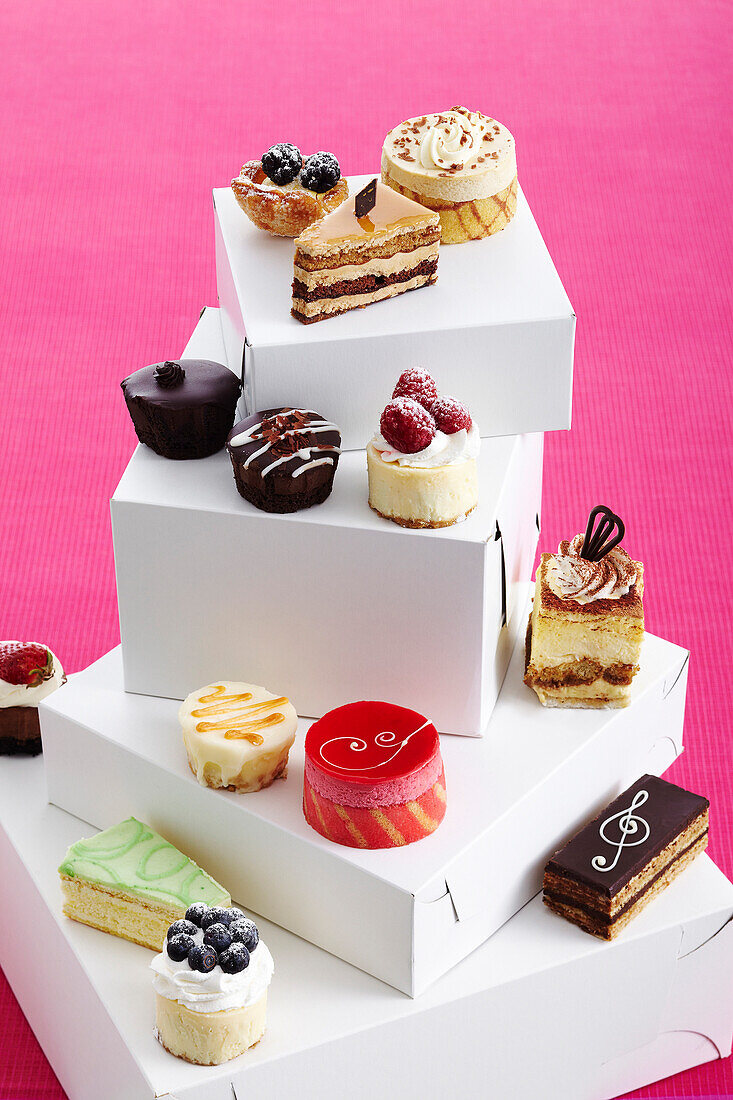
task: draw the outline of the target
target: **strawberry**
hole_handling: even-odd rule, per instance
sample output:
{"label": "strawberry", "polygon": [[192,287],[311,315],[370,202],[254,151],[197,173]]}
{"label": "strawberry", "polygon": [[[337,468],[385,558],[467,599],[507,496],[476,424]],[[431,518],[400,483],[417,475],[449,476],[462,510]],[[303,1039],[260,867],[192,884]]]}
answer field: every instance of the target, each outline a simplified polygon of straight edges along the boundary
{"label": "strawberry", "polygon": [[14,641],[0,642],[0,679],[11,684],[33,687],[53,677],[53,656],[47,648],[36,643],[26,643]]}

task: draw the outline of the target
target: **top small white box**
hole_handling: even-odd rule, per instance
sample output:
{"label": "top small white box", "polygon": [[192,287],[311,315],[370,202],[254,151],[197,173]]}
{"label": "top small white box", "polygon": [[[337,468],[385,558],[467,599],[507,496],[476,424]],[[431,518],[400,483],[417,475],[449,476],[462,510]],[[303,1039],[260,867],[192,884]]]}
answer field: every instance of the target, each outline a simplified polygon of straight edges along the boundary
{"label": "top small white box", "polygon": [[[570,428],[575,315],[528,205],[520,191],[516,216],[505,231],[483,240],[441,248],[436,285],[308,326],[291,317],[293,241],[260,231],[247,219],[229,188],[214,189],[217,283],[228,366],[237,374],[242,370],[247,411],[290,405],[315,408],[339,424],[345,449],[364,449],[377,427],[379,416],[402,370],[419,364],[433,374],[441,391],[453,394],[468,405],[483,437]],[[356,193],[372,176],[349,178],[350,194]]]}

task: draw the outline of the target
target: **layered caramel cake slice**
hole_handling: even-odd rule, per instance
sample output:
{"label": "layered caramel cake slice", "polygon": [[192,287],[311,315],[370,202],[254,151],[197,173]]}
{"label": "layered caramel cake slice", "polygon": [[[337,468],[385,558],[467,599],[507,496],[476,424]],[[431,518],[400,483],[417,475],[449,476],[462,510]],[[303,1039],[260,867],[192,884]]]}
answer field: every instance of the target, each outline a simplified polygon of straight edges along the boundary
{"label": "layered caramel cake slice", "polygon": [[349,199],[333,212],[303,231],[295,243],[292,313],[297,320],[308,324],[434,283],[436,278],[440,237],[440,224],[438,214],[399,194],[374,179],[353,200]]}
{"label": "layered caramel cake slice", "polygon": [[654,776],[644,775],[556,853],[546,866],[543,885],[543,901],[550,909],[590,933],[606,940],[613,939],[643,907],[669,885],[686,866],[708,846],[708,800]]}
{"label": "layered caramel cake slice", "polygon": [[[536,576],[535,596],[527,632],[525,683],[533,689],[544,706],[586,708],[626,707],[630,700],[630,686],[637,671],[644,632],[643,595],[643,566],[617,545],[623,535],[623,523],[608,510],[600,507],[593,510],[585,537],[581,534],[560,543],[557,554],[542,553]],[[601,515],[600,539],[593,534],[593,523]],[[615,525],[617,537],[609,537]]]}

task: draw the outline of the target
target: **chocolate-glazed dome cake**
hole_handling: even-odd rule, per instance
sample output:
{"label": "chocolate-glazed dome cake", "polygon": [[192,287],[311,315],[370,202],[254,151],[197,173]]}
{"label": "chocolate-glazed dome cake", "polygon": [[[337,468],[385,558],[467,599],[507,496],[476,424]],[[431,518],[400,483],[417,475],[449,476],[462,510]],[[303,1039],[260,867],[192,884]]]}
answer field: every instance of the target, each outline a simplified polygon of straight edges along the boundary
{"label": "chocolate-glazed dome cake", "polygon": [[212,455],[224,447],[235,417],[241,386],[240,380],[224,365],[207,360],[185,359],[155,364],[140,369],[122,381],[121,386],[138,439],[161,456],[171,459],[196,459]]}
{"label": "chocolate-glazed dome cake", "polygon": [[338,427],[314,411],[285,407],[254,414],[237,424],[231,431],[227,445],[232,462],[237,488],[241,496],[261,510],[274,513],[290,513],[322,503],[330,495],[340,453],[341,436]]}

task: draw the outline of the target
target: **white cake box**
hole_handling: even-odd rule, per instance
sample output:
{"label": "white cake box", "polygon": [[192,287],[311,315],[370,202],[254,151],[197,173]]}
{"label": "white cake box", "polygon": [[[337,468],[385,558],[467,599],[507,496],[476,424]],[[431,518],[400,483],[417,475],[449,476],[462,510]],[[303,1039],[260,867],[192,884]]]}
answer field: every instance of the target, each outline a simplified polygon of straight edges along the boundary
{"label": "white cake box", "polygon": [[[330,843],[310,828],[302,814],[304,720],[291,753],[287,779],[255,794],[242,795],[199,786],[189,769],[177,718],[178,702],[124,692],[119,648],[76,676],[40,706],[49,800],[100,829],[133,814],[158,830],[204,866],[251,909],[407,993],[416,996],[489,937],[539,890],[545,860],[581,825],[644,772],[661,774],[680,753],[686,688],[687,652],[647,635],[629,709],[613,711],[544,710],[523,682],[523,646],[517,647],[485,739],[441,737],[448,798],[446,818],[432,836],[400,849],[361,850]],[[386,941],[369,931],[387,925],[390,933]]]}
{"label": "white cake box", "polygon": [[[482,947],[415,1001],[258,917],[261,934],[274,955],[276,968],[268,999],[268,1028],[261,1042],[247,1054],[218,1068],[194,1067],[167,1054],[154,1039],[148,950],[64,919],[56,869],[67,846],[90,832],[88,826],[43,801],[43,760],[5,759],[0,766],[0,868],[3,884],[3,934],[0,938],[0,963],[70,1100],[343,1100],[371,1100],[376,1095],[406,1097],[496,1097],[527,1100],[540,1096],[573,1100],[603,1100],[730,1052],[733,1020],[733,888],[705,855],[698,859],[611,944],[601,943],[548,912],[537,898]],[[392,935],[388,917],[375,929],[383,941]],[[360,926],[364,936],[376,931],[366,920]]]}
{"label": "white cake box", "polygon": [[[483,436],[529,433],[570,428],[575,315],[521,190],[515,217],[505,230],[484,240],[440,248],[437,284],[311,325],[304,325],[290,316],[294,241],[275,237],[256,228],[239,207],[231,188],[214,189],[217,283],[228,365],[243,376],[247,406],[252,411],[289,404],[315,409],[340,425],[345,448],[365,448],[401,371],[420,365],[432,372],[441,391],[455,395],[468,406]],[[349,179],[353,195],[373,177],[365,176]]]}
{"label": "white cake box", "polygon": [[[530,579],[538,535],[542,469],[542,434],[483,440],[479,463],[480,500],[477,509],[462,524],[431,531],[404,530],[369,509],[365,453],[342,454],[330,498],[322,505],[290,515],[272,515],[259,510],[238,496],[227,451],[199,461],[172,462],[139,445],[111,502],[125,682],[128,691],[178,698],[217,678],[264,684],[291,698],[299,714],[314,717],[359,697],[387,699],[429,714],[439,730],[474,735],[486,728],[515,640],[525,629],[524,583]],[[184,355],[217,360],[222,346],[216,311],[205,311]]]}

